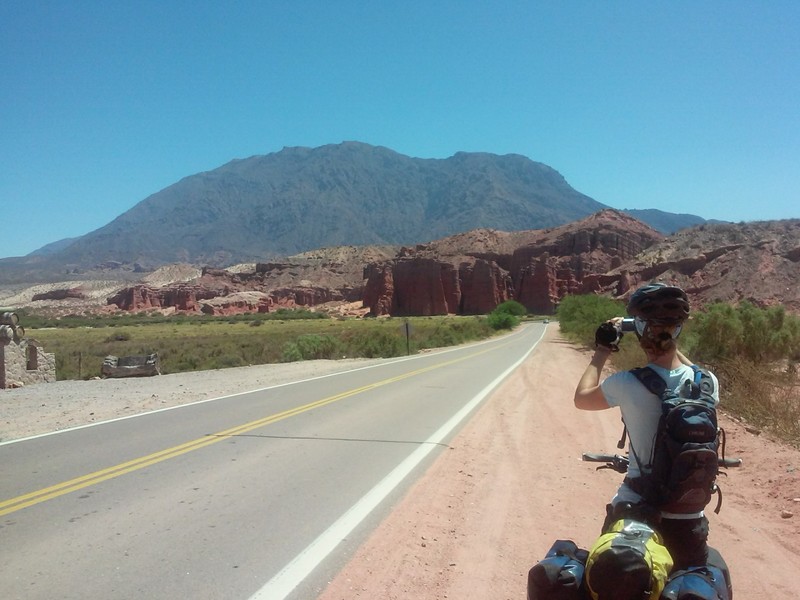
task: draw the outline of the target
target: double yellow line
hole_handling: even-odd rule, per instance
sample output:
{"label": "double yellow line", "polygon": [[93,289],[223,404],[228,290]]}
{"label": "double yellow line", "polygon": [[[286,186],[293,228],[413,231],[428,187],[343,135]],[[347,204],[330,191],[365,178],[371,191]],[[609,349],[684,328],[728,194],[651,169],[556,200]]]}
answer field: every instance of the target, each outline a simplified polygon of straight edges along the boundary
{"label": "double yellow line", "polygon": [[463,361],[492,350],[489,348],[467,356],[413,371],[331,396],[222,431],[212,434],[151,454],[26,494],[0,502],[0,517],[28,507],[105,481],[211,445],[232,436],[241,435],[262,427],[376,388],[381,387],[429,371]]}

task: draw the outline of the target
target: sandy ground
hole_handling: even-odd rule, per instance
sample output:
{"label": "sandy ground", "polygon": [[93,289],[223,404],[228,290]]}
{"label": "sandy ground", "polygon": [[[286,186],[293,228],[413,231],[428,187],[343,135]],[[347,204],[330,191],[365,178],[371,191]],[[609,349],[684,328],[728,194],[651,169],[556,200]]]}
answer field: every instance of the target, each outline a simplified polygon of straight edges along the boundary
{"label": "sandy ground", "polygon": [[[337,577],[319,595],[320,600],[367,599],[525,599],[527,572],[557,538],[573,539],[586,548],[598,533],[606,501],[612,496],[621,476],[580,460],[583,451],[613,451],[621,430],[618,412],[587,413],[575,410],[571,400],[574,387],[590,356],[560,339],[556,327],[550,327],[545,341],[535,350],[531,358],[504,382],[451,443],[451,447],[411,489]],[[710,514],[712,544],[722,551],[732,570],[736,598],[795,598],[800,576],[800,452],[754,434],[723,415],[721,422],[728,436],[727,455],[742,457],[745,466],[720,479],[725,499],[720,515]],[[0,392],[0,437],[3,441],[59,429],[352,368],[371,361],[318,361],[288,365],[269,365],[140,379],[62,382]]]}

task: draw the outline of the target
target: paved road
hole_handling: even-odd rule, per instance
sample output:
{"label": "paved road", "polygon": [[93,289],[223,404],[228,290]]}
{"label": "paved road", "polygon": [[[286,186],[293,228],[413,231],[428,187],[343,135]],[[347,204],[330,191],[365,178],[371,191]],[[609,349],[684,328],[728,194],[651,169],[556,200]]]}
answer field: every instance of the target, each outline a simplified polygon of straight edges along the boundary
{"label": "paved road", "polygon": [[0,446],[0,588],[3,598],[126,599],[133,598],[312,599],[413,481],[447,444],[456,430],[488,394],[527,355],[543,334],[543,325],[531,325],[494,341],[382,363],[376,366],[227,397],[175,409]]}

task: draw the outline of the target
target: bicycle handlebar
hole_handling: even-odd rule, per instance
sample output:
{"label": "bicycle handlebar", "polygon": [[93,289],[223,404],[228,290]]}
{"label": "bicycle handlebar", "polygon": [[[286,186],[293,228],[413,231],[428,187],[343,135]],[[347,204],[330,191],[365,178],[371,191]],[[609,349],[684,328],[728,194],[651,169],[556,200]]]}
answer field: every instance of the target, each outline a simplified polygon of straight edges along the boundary
{"label": "bicycle handlebar", "polygon": [[581,458],[585,461],[606,463],[597,469],[610,468],[620,473],[626,473],[628,468],[629,460],[627,456],[606,454],[588,453],[584,453]]}
{"label": "bicycle handlebar", "polygon": [[594,462],[612,462],[615,458],[619,458],[627,460],[627,458],[619,455],[615,455],[598,453],[585,453],[581,456],[583,461]]}
{"label": "bicycle handlebar", "polygon": [[[600,462],[607,463],[609,467],[618,470],[624,465],[626,470],[629,460],[627,456],[598,453],[585,453],[581,456],[583,461],[594,462]],[[742,465],[742,458],[718,458],[718,465],[725,468],[738,467]]]}

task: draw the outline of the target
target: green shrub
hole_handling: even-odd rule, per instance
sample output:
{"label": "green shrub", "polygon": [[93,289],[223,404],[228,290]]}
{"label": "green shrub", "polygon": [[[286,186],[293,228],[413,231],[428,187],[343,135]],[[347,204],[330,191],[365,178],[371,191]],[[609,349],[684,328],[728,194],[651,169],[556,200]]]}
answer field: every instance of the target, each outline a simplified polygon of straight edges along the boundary
{"label": "green shrub", "polygon": [[285,343],[281,359],[285,362],[300,360],[333,359],[341,357],[341,343],[336,338],[325,335],[310,334],[300,336],[296,340]]}
{"label": "green shrub", "polygon": [[494,311],[488,315],[487,320],[490,327],[495,330],[512,329],[518,325],[520,321],[519,318],[511,314],[504,312]]}
{"label": "green shrub", "polygon": [[557,312],[561,332],[574,341],[587,345],[594,345],[595,331],[600,324],[612,318],[625,315],[625,305],[621,302],[598,295],[591,294],[587,295],[569,295],[564,298],[559,305]]}
{"label": "green shrub", "polygon": [[748,302],[743,302],[736,307],[723,303],[712,304],[703,311],[696,314],[692,324],[692,330],[696,338],[696,355],[707,363],[740,357],[758,364],[783,359],[797,359],[800,355],[800,319],[787,314],[782,306],[759,308]]}
{"label": "green shrub", "polygon": [[131,334],[127,332],[123,332],[121,333],[116,333],[106,338],[106,342],[121,341],[129,341],[131,338]]}
{"label": "green shrub", "polygon": [[405,355],[408,351],[416,351],[416,343],[407,349],[405,336],[393,331],[379,331],[375,332],[360,332],[348,339],[348,356],[355,356],[367,358],[392,357],[401,356]]}
{"label": "green shrub", "polygon": [[522,304],[513,300],[508,300],[498,305],[493,312],[500,312],[509,314],[514,316],[521,317],[525,316],[527,313],[526,307]]}

